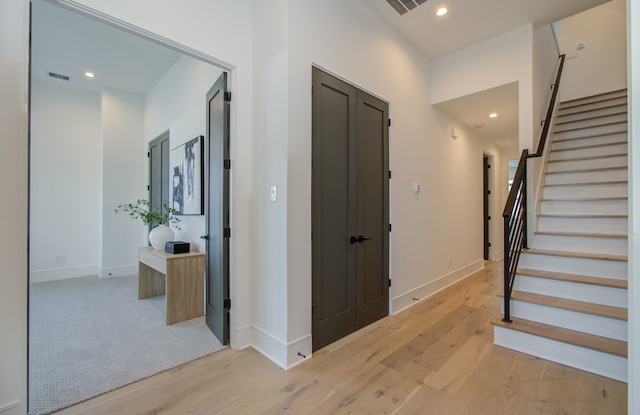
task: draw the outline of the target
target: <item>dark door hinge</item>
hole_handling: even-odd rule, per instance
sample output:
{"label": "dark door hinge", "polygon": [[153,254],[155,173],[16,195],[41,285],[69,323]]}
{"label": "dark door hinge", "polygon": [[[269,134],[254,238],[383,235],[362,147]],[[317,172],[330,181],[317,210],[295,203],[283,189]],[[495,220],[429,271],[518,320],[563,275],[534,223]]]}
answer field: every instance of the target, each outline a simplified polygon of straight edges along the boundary
{"label": "dark door hinge", "polygon": [[229,227],[225,227],[223,231],[223,236],[226,238],[230,238],[231,236],[231,229]]}
{"label": "dark door hinge", "polygon": [[230,93],[229,91],[224,93],[224,98],[226,102],[230,102],[231,100],[231,91]]}
{"label": "dark door hinge", "polygon": [[391,124],[391,119],[388,119],[388,125],[390,128]]}
{"label": "dark door hinge", "polygon": [[149,192],[150,188],[150,185],[147,185],[147,189]]}
{"label": "dark door hinge", "polygon": [[492,219],[491,216],[488,216],[488,220],[491,220]]}
{"label": "dark door hinge", "polygon": [[230,298],[226,298],[225,297],[223,306],[226,311],[227,309],[227,311],[231,309],[231,300]]}
{"label": "dark door hinge", "polygon": [[491,247],[493,245],[490,243],[488,243],[488,247]]}
{"label": "dark door hinge", "polygon": [[224,162],[224,169],[226,170],[230,170],[231,168],[231,160],[229,159],[225,159]]}
{"label": "dark door hinge", "polygon": [[390,288],[392,285],[392,281],[393,280],[389,279],[389,284],[388,284]]}
{"label": "dark door hinge", "polygon": [[491,194],[491,190],[488,190],[487,193],[489,196]]}
{"label": "dark door hinge", "polygon": [[491,167],[491,165],[488,164],[487,167],[489,170]]}
{"label": "dark door hinge", "polygon": [[389,224],[389,232],[393,231],[392,230],[392,226],[393,225]]}
{"label": "dark door hinge", "polygon": [[150,158],[150,152],[147,152],[147,157]]}
{"label": "dark door hinge", "polygon": [[390,169],[388,173],[388,178],[391,179],[392,177],[392,172]]}

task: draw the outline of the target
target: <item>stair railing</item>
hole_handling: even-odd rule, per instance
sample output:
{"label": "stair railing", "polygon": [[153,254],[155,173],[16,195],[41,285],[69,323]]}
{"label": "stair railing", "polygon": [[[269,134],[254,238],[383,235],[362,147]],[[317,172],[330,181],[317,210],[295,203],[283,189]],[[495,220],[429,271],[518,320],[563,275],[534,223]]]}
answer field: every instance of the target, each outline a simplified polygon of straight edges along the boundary
{"label": "stair railing", "polygon": [[542,156],[548,135],[555,106],[565,58],[563,53],[559,58],[559,62],[555,81],[552,85],[553,90],[550,101],[536,153],[530,154],[527,148],[522,152],[503,213],[504,227],[504,305],[502,321],[511,323],[510,301],[522,248],[528,248],[527,231],[528,226],[527,219],[527,159]]}

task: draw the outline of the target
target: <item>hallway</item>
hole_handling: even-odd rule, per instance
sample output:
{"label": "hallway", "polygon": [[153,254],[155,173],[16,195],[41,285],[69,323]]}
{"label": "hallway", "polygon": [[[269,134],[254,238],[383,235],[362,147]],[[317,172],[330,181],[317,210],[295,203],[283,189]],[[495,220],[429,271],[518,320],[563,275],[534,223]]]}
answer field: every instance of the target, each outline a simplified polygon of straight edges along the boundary
{"label": "hallway", "polygon": [[490,319],[499,312],[499,300],[496,296],[501,286],[502,262],[488,262],[485,269],[403,312],[385,318],[316,352],[311,360],[285,372],[254,350],[235,351],[228,349],[130,385],[62,411],[57,414],[163,413],[168,414],[357,414],[548,414],[555,413],[578,414],[625,414],[627,410],[627,385],[619,382],[494,346]]}

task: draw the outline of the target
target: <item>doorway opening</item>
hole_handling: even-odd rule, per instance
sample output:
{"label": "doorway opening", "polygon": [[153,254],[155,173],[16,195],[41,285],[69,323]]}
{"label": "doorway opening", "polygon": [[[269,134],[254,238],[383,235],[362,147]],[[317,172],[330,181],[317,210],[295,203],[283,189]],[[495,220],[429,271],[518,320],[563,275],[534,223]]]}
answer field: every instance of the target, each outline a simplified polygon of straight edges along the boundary
{"label": "doorway opening", "polygon": [[[114,215],[114,206],[141,198],[155,200],[150,183],[154,178],[146,156],[151,139],[171,129],[162,152],[169,151],[197,135],[204,135],[206,128],[205,112],[206,94],[221,72],[231,79],[234,67],[216,59],[131,27],[84,8],[75,10],[73,3],[65,7],[42,0],[32,0],[31,93],[30,211],[29,342],[29,413],[46,413],[75,402],[53,399],[38,392],[55,382],[61,387],[60,377],[45,376],[36,381],[35,372],[41,364],[55,363],[61,355],[51,354],[54,344],[63,355],[74,357],[68,367],[77,366],[81,374],[97,372],[81,369],[78,357],[89,349],[114,364],[120,383],[89,377],[79,378],[79,384],[86,385],[92,394],[79,396],[77,383],[57,395],[80,401],[136,380],[130,376],[135,366],[165,370],[211,352],[209,339],[216,339],[202,321],[203,332],[192,320],[172,326],[158,325],[159,333],[150,338],[142,333],[153,326],[149,319],[164,316],[162,309],[165,305],[161,298],[146,301],[146,317],[138,315],[128,307],[142,303],[137,298],[138,247],[148,244],[148,229],[122,215]],[[183,230],[175,236],[189,241],[193,250],[205,251],[205,214],[182,217]],[[179,353],[165,353],[154,359],[140,358],[134,365],[121,358],[131,354],[132,347],[140,347],[149,358],[155,348],[171,343],[169,332],[178,332]],[[104,302],[104,320],[94,317],[101,301],[93,295],[113,289],[122,295],[123,303],[115,303],[115,296]],[[147,60],[145,74],[118,72],[132,69],[127,65]],[[94,81],[85,79],[81,72],[89,61],[93,65]],[[130,333],[108,335],[106,340],[97,339],[111,329],[126,327]],[[119,57],[118,51],[133,51],[142,59]],[[119,354],[109,346],[110,339],[126,348]],[[58,318],[57,330],[46,318],[62,315],[63,309],[68,315]],[[193,346],[199,341],[188,341],[186,331],[208,347]],[[193,92],[196,97],[185,104],[180,98]],[[188,68],[198,68],[177,84]],[[76,40],[89,45],[94,51],[83,50]],[[160,199],[169,201],[171,195],[161,190]],[[164,357],[183,354],[177,362]],[[96,52],[112,62],[96,60]],[[44,335],[60,339],[56,342],[46,340]],[[231,194],[219,196],[230,202]],[[63,55],[66,61],[51,61]],[[142,371],[138,378],[153,374]],[[64,299],[55,292],[68,294]],[[56,369],[47,373],[62,374]],[[64,54],[56,47],[65,47]],[[99,87],[90,83],[103,82]]]}

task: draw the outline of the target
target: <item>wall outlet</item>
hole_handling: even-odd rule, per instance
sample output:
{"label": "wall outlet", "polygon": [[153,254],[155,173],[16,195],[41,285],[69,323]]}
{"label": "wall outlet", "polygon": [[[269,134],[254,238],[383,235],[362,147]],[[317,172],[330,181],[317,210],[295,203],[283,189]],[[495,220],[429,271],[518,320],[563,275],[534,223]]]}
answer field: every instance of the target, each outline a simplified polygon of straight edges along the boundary
{"label": "wall outlet", "polygon": [[66,258],[65,254],[60,254],[55,256],[55,263],[61,263],[65,262]]}

